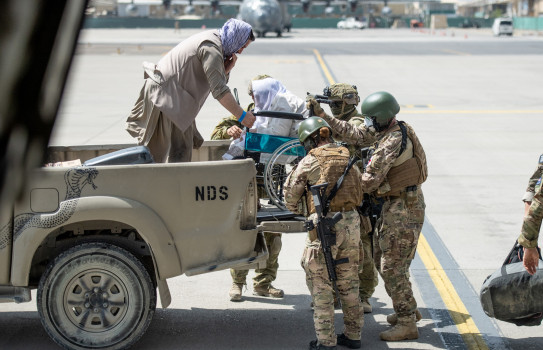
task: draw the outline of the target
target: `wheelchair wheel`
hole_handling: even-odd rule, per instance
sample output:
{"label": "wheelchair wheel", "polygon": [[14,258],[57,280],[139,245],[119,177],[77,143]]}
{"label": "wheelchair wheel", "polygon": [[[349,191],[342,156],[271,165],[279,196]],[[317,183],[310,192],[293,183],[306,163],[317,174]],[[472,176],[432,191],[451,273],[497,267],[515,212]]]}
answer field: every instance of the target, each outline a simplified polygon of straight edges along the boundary
{"label": "wheelchair wheel", "polygon": [[285,143],[276,149],[266,164],[264,171],[264,184],[266,192],[273,204],[282,209],[286,210],[283,197],[283,185],[287,176],[298,163],[305,155],[305,150],[298,140],[294,139]]}

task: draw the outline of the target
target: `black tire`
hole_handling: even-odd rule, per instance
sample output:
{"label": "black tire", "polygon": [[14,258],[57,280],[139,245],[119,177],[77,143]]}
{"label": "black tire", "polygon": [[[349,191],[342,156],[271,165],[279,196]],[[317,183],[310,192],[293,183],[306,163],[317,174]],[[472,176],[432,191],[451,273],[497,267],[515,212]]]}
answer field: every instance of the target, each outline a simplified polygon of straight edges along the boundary
{"label": "black tire", "polygon": [[114,245],[94,242],[81,244],[70,249],[61,254],[48,266],[41,278],[37,294],[37,305],[41,321],[46,331],[56,343],[67,349],[124,349],[135,343],[146,331],[152,319],[156,305],[156,289],[146,269],[140,261],[127,251]]}

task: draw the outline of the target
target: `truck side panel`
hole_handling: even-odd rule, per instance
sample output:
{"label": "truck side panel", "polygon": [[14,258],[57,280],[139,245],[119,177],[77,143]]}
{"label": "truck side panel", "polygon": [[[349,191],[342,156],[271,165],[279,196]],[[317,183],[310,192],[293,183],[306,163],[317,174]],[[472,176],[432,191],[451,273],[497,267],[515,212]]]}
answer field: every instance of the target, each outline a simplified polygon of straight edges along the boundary
{"label": "truck side panel", "polygon": [[[115,197],[96,196],[79,198],[77,205],[77,210],[62,225],[67,225],[94,221],[98,218],[109,221],[129,224],[137,230],[151,248],[157,266],[158,278],[163,279],[180,275],[181,271],[180,260],[172,236],[156,213],[143,204],[129,199]],[[32,261],[28,257],[28,252],[35,252],[39,246],[51,233],[51,229],[45,228],[37,228],[27,235],[18,235],[13,252],[12,285],[17,286],[27,286]]]}
{"label": "truck side panel", "polygon": [[[156,164],[67,168],[46,168],[37,170],[23,202],[16,206],[14,224],[14,248],[15,252],[13,271],[18,271],[19,276],[29,265],[34,251],[27,248],[41,245],[47,233],[80,220],[110,218],[114,220],[127,220],[126,224],[138,229],[138,233],[146,240],[154,254],[162,278],[171,277],[191,269],[213,266],[253,256],[257,234],[256,221],[256,197],[253,186],[255,171],[253,160],[220,161],[200,163]],[[159,224],[143,217],[134,217],[143,208],[154,213],[169,235],[163,234]],[[171,240],[178,254],[177,261],[171,259]],[[17,276],[17,283],[23,285],[21,278]],[[110,197],[116,197],[119,201],[111,202]],[[166,267],[169,263],[175,267]],[[115,210],[122,214],[116,215]]]}

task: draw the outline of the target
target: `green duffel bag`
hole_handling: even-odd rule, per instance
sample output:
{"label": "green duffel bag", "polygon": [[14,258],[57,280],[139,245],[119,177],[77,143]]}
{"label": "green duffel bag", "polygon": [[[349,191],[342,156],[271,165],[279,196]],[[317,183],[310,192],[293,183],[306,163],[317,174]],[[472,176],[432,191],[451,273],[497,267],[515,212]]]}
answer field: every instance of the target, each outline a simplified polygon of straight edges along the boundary
{"label": "green duffel bag", "polygon": [[485,313],[490,317],[500,320],[516,324],[518,326],[533,326],[540,325],[543,319],[543,260],[541,260],[541,253],[537,272],[531,276],[525,269],[522,262],[523,248],[516,243],[507,258],[502,267],[486,278],[481,289],[480,296],[481,305]]}

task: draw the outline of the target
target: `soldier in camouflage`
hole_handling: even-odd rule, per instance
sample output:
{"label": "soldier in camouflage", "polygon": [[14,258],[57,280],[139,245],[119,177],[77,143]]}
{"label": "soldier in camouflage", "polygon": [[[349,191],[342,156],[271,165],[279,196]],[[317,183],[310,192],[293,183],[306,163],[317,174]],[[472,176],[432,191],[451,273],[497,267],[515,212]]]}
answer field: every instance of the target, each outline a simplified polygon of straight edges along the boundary
{"label": "soldier in camouflage", "polygon": [[528,186],[524,195],[522,199],[525,204],[525,216],[527,215],[533,198],[535,193],[535,186],[538,181],[543,175],[543,154],[539,156],[538,165],[536,169],[532,175],[529,180]]}
{"label": "soldier in camouflage", "polygon": [[[281,233],[264,231],[264,235],[269,254],[265,268],[255,270],[255,275],[253,279],[253,291],[255,295],[269,297],[282,298],[284,295],[284,290],[273,287],[271,283],[276,279],[279,264],[278,263],[279,254],[282,247]],[[231,138],[235,139],[241,136],[242,129],[241,125],[233,115],[222,120],[215,128],[212,133],[211,140],[229,139]],[[246,280],[249,270],[232,269],[230,270],[233,282],[229,293],[230,301],[242,301],[242,296],[243,286],[246,285]],[[259,80],[271,77],[265,73],[254,77],[249,84],[248,89],[248,95],[253,96],[252,83],[253,80]],[[265,193],[259,186],[258,194],[261,199]],[[247,108],[247,111],[254,109],[254,103],[250,103]]]}
{"label": "soldier in camouflage", "polygon": [[[336,234],[336,245],[332,246],[333,260],[348,258],[348,262],[336,266],[337,282],[344,318],[344,333],[336,335],[334,325],[334,301],[333,292],[320,242],[314,229],[309,232],[301,263],[306,273],[307,282],[314,303],[314,322],[317,340],[311,341],[308,349],[335,349],[337,343],[355,349],[361,347],[360,336],[363,323],[363,314],[358,295],[358,278],[360,243],[360,219],[355,207],[362,201],[362,194],[359,170],[354,166],[346,175],[336,195],[330,203],[328,217],[332,216],[339,211],[343,212],[343,218],[333,227]],[[322,118],[310,117],[301,123],[299,129],[299,138],[308,153],[286,179],[284,189],[284,197],[287,208],[293,212],[309,216],[308,220],[315,220],[315,208],[311,196],[307,196],[307,186],[328,182],[326,195],[328,195],[339,178],[344,172],[349,160],[349,152],[346,148],[332,143],[330,127]],[[304,214],[303,207],[308,209]]]}
{"label": "soldier in camouflage", "polygon": [[524,219],[521,234],[518,239],[518,243],[524,247],[524,251],[523,264],[528,273],[532,275],[536,273],[539,260],[539,254],[537,249],[539,232],[541,227],[541,223],[543,218],[543,207],[542,178],[540,177],[534,186],[535,194],[532,199],[528,212]]}
{"label": "soldier in camouflage", "polygon": [[[361,236],[363,253],[361,252],[360,257],[361,263],[359,275],[359,294],[364,312],[371,313],[372,309],[369,299],[373,294],[378,283],[378,274],[373,259],[373,255],[371,239],[370,235],[372,230],[371,223],[368,217],[361,215]],[[358,113],[356,107],[360,101],[356,86],[344,83],[335,83],[324,89],[324,94],[328,96],[331,101],[330,108],[334,118],[341,120],[346,121],[356,126],[360,126],[364,124],[364,119],[362,115]],[[347,148],[351,151],[351,156],[361,148],[370,146],[373,143],[374,139],[370,137],[361,143],[347,143]],[[333,137],[335,141],[344,141],[340,134],[334,132]],[[359,162],[359,169],[363,172],[363,165]]]}
{"label": "soldier in camouflage", "polygon": [[382,203],[381,221],[379,225],[378,235],[374,239],[374,260],[384,282],[386,290],[392,300],[395,313],[388,316],[387,321],[394,327],[380,334],[381,340],[394,341],[409,339],[415,339],[419,336],[416,323],[420,316],[409,279],[409,267],[414,256],[424,219],[425,205],[422,191],[420,186],[427,178],[427,169],[425,153],[414,131],[407,123],[395,120],[400,107],[395,98],[387,92],[378,92],[368,96],[362,103],[362,112],[366,122],[364,126],[357,127],[326,115],[318,103],[314,99],[309,101],[313,106],[315,113],[327,121],[334,130],[350,141],[363,142],[375,133],[376,140],[371,149],[372,155],[362,176],[362,188],[365,193],[370,193],[373,200]]}
{"label": "soldier in camouflage", "polygon": [[[242,125],[235,116],[232,115],[222,119],[216,126],[212,132],[210,140],[221,140],[236,139],[240,137],[243,130],[243,126]],[[245,111],[251,111],[254,107],[254,103],[250,103]]]}

